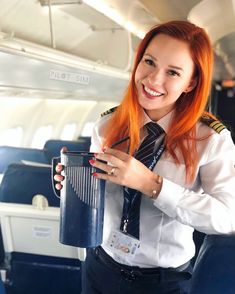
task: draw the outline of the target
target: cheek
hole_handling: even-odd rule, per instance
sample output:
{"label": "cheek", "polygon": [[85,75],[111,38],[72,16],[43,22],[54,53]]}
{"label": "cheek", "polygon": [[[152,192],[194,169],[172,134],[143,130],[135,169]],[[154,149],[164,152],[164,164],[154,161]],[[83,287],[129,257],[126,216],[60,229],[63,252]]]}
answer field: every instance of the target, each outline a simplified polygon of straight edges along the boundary
{"label": "cheek", "polygon": [[139,70],[139,66],[138,66],[135,73],[135,83],[137,84],[141,79],[141,71]]}
{"label": "cheek", "polygon": [[149,71],[141,62],[137,67],[135,74],[135,82],[136,84],[139,83],[148,76],[149,72]]}
{"label": "cheek", "polygon": [[186,89],[187,88],[186,85],[179,82],[174,82],[176,83],[169,83],[168,86],[168,90],[171,90],[172,92],[179,93],[179,94],[183,93]]}

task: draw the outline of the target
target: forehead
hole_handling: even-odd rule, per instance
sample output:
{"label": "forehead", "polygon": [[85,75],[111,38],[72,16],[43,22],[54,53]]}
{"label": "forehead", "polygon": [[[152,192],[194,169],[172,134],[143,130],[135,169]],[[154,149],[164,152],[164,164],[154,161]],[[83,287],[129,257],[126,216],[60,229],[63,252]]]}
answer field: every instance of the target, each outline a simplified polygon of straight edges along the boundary
{"label": "forehead", "polygon": [[182,66],[186,64],[191,65],[189,66],[194,66],[194,64],[189,46],[186,42],[172,37],[164,34],[158,34],[151,40],[146,49],[144,54],[149,54],[158,61],[161,62],[161,61],[168,62],[171,64],[173,62],[174,65]]}

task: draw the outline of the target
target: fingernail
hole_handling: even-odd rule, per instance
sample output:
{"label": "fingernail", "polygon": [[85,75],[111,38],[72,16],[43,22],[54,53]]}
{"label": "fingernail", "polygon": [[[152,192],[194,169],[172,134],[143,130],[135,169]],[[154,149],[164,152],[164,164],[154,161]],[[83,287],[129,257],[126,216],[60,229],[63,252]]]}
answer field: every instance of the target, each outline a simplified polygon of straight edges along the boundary
{"label": "fingernail", "polygon": [[55,168],[56,173],[57,172],[61,172],[62,170],[62,164],[60,163],[59,162]]}
{"label": "fingernail", "polygon": [[97,173],[93,173],[92,176],[97,177]]}
{"label": "fingernail", "polygon": [[64,177],[58,174],[57,173],[54,177],[54,180],[57,181],[63,181],[64,179]]}
{"label": "fingernail", "polygon": [[89,162],[91,165],[95,163],[95,160],[91,159],[90,158]]}
{"label": "fingernail", "polygon": [[63,185],[58,183],[55,185],[56,190],[61,190],[63,187]]}

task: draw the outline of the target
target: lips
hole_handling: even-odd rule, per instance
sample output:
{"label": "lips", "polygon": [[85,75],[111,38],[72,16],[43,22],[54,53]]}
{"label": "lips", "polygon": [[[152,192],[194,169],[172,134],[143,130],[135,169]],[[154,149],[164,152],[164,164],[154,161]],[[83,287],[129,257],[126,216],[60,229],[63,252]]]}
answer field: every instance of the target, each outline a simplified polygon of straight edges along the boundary
{"label": "lips", "polygon": [[146,96],[151,99],[153,99],[157,97],[159,97],[165,94],[162,93],[154,90],[153,90],[144,85],[143,86],[143,91],[145,95]]}

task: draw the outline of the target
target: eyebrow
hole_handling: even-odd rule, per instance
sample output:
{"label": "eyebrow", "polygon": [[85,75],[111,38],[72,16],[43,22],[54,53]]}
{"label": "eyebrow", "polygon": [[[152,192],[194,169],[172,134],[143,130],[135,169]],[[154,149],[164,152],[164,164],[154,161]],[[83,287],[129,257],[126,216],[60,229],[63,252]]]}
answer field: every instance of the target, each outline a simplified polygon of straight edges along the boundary
{"label": "eyebrow", "polygon": [[167,65],[171,68],[176,69],[182,71],[184,71],[183,68],[177,66],[171,65]]}
{"label": "eyebrow", "polygon": [[[173,65],[168,65],[168,67],[172,68],[177,70],[184,71],[183,68]],[[157,59],[150,54],[146,53],[145,55],[144,53],[144,56],[148,56],[155,61],[157,61]]]}

